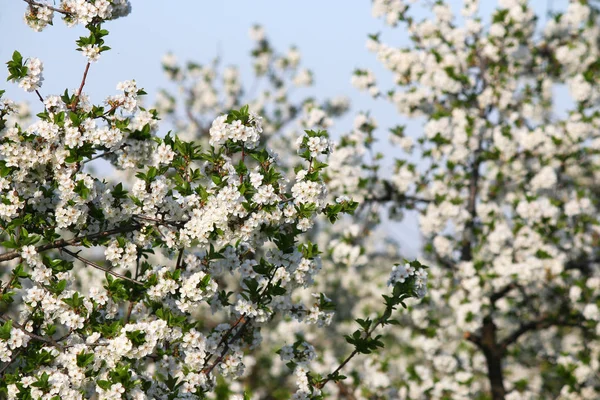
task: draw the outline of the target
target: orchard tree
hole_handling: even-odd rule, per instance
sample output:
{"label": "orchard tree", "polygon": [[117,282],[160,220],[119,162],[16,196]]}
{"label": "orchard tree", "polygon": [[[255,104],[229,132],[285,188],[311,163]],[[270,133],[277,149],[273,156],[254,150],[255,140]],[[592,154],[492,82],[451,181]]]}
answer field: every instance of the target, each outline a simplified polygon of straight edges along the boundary
{"label": "orchard tree", "polygon": [[248,83],[243,81],[238,67],[233,65],[223,66],[219,56],[208,62],[187,61],[184,65],[178,62],[176,55],[169,53],[162,58],[163,70],[171,83],[170,87],[159,91],[156,100],[156,108],[166,120],[173,124],[182,135],[198,140],[208,137],[210,125],[214,117],[232,108],[247,104],[263,117],[263,140],[278,132],[282,132],[301,116],[305,116],[304,128],[319,126],[326,129],[331,126],[332,119],[346,112],[349,106],[348,100],[340,96],[320,102],[311,96],[307,96],[298,101],[293,101],[292,91],[314,86],[313,73],[307,68],[301,67],[301,54],[299,49],[292,45],[284,54],[275,49],[260,24],[250,28],[250,36],[255,45],[251,52],[250,66],[253,71],[252,82]]}
{"label": "orchard tree", "polygon": [[[464,399],[596,399],[600,397],[600,311],[600,229],[597,210],[600,206],[600,86],[600,14],[591,1],[574,0],[562,11],[539,17],[525,0],[501,0],[491,16],[479,16],[477,1],[465,1],[458,18],[449,4],[439,1],[410,6],[401,0],[373,0],[372,13],[409,34],[410,45],[400,48],[386,44],[378,34],[369,36],[367,46],[393,75],[394,87],[382,91],[372,71],[358,69],[351,80],[355,86],[395,105],[402,115],[426,121],[415,142],[400,125],[392,128],[392,139],[407,155],[395,156],[396,172],[387,179],[379,179],[382,190],[366,200],[387,204],[390,210],[417,209],[426,254],[432,264],[428,301],[415,306],[406,316],[404,332],[396,331],[407,358],[401,378],[401,398]],[[420,20],[410,7],[418,7],[429,15]]]}
{"label": "orchard tree", "polygon": [[[134,79],[117,84],[118,93],[97,104],[83,91],[103,53],[108,51],[109,21],[129,14],[131,7],[127,0],[62,0],[59,5],[26,0],[26,24],[39,31],[52,24],[56,14],[68,25],[84,25],[88,34],[75,41],[86,60],[77,90],[43,96],[43,62],[15,51],[7,63],[9,80],[31,93],[40,111],[32,121],[23,122],[13,101],[0,100],[0,227],[2,234],[0,261],[0,395],[10,399],[227,398],[235,391],[238,398],[258,397],[239,383],[266,335],[292,319],[305,326],[330,324],[335,306],[326,293],[318,292],[322,253],[313,238],[320,239],[321,219],[332,222],[354,213],[359,205],[347,195],[343,178],[336,178],[351,155],[339,157],[336,169],[324,163],[335,145],[318,125],[327,119],[325,111],[314,105],[265,108],[266,119],[242,103],[228,71],[224,100],[215,102],[205,85],[189,92],[184,108],[201,140],[183,140],[175,133],[158,134],[159,112],[141,107],[143,92]],[[345,381],[344,368],[355,360],[384,346],[378,329],[395,324],[392,312],[411,297],[424,297],[428,278],[421,263],[397,260],[387,265],[383,284],[389,286],[377,311],[358,319],[350,334],[336,338],[351,348],[346,354],[328,362],[329,370],[311,371],[317,356],[314,346],[298,334],[281,347],[261,350],[286,363],[296,382],[295,398],[322,398],[333,384]],[[267,148],[264,127],[273,135],[301,109],[315,116],[295,142],[295,169]],[[130,180],[117,182],[89,168],[98,158],[109,161],[113,169],[129,171]],[[276,89],[281,86],[268,61],[259,63]],[[296,84],[306,84],[312,76],[300,70],[293,79]],[[343,112],[345,104],[324,105],[333,114]],[[176,67],[166,62],[167,71],[177,75]],[[190,77],[199,71],[191,65],[187,68]],[[328,194],[328,183],[338,183]]]}
{"label": "orchard tree", "polygon": [[[254,353],[254,359],[242,378],[244,386],[252,389],[252,393],[260,398],[289,398],[289,376],[286,365],[290,353],[281,352],[281,359],[274,359],[270,349],[289,345],[291,337],[301,341],[309,341],[318,355],[312,363],[316,371],[323,374],[335,369],[348,352],[353,352],[352,345],[336,339],[356,332],[355,314],[377,319],[381,301],[380,293],[395,280],[389,280],[389,266],[401,258],[400,244],[387,234],[381,215],[382,204],[372,198],[373,193],[381,193],[379,155],[374,149],[376,121],[366,113],[358,112],[351,130],[341,135],[328,159],[323,178],[327,185],[330,202],[346,195],[361,203],[351,218],[342,218],[332,225],[326,220],[315,220],[317,226],[307,233],[323,251],[319,279],[314,281],[316,291],[326,293],[338,306],[330,324],[309,329],[290,319],[280,321],[275,329],[262,332],[263,346]],[[244,82],[233,66],[222,67],[219,61],[194,60],[181,64],[173,53],[163,57],[163,68],[171,82],[157,97],[156,106],[161,115],[167,115],[167,123],[176,126],[179,132],[200,143],[209,141],[207,121],[230,104],[247,104],[264,115],[262,141],[279,154],[280,166],[289,179],[294,179],[295,168],[301,168],[304,161],[289,145],[303,138],[306,127],[336,130],[336,118],[347,109],[347,102],[342,98],[318,99],[310,95],[310,88],[318,83],[318,76],[307,83],[296,78],[301,70],[300,49],[292,46],[286,53],[276,50],[261,27],[255,26],[249,30],[255,45],[251,51],[250,64],[254,73],[249,82]],[[334,398],[397,398],[402,382],[404,347],[398,345],[400,327],[391,325],[378,330],[386,350],[350,359],[344,366],[344,374],[349,378],[325,388],[324,395]],[[398,278],[412,270],[410,266],[396,268]],[[229,386],[228,390],[238,392],[240,386]],[[311,301],[309,292],[305,292],[306,301]]]}

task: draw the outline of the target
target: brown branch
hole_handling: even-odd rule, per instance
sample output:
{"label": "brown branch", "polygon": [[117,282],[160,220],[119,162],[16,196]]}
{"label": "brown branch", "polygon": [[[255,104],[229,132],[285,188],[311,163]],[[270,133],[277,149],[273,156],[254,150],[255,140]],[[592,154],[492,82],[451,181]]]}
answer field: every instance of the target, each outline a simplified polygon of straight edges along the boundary
{"label": "brown branch", "polygon": [[588,276],[592,275],[593,269],[593,264],[596,264],[600,262],[600,257],[596,258],[592,258],[588,259],[584,257],[581,257],[576,259],[568,261],[565,265],[565,270],[579,270],[583,275]]}
{"label": "brown branch", "polygon": [[[244,312],[238,319],[224,334],[221,339],[219,343],[216,347],[217,349],[222,345],[224,344],[228,337],[232,332],[241,322],[245,322],[245,319],[246,315]],[[211,354],[205,359],[204,364],[206,365],[211,358],[212,358],[212,354]]]}
{"label": "brown branch", "polygon": [[111,108],[98,117],[94,117],[97,118],[103,118],[105,117],[116,110],[116,109],[124,104],[124,101],[118,101],[120,102],[115,102],[115,103],[111,105]]}
{"label": "brown branch", "polygon": [[112,275],[118,278],[132,282],[143,286],[144,283],[115,272],[108,268],[102,266],[80,256],[76,253],[70,251],[63,247],[60,251],[64,252],[88,265]]}
{"label": "brown branch", "polygon": [[[251,319],[246,319],[246,313],[243,313],[238,319],[228,330],[222,337],[217,347],[217,350],[224,342],[225,345],[223,350],[220,355],[209,368],[203,368],[203,372],[208,376],[212,371],[223,359],[229,350],[231,344],[241,336],[246,328],[251,323]],[[265,287],[259,295],[257,303],[258,305],[271,284],[274,277],[277,271],[281,266],[274,269]],[[235,335],[229,341],[227,338],[240,323],[243,322],[243,324]],[[209,362],[213,355],[211,354],[204,360],[204,366]]]}
{"label": "brown branch", "polygon": [[476,202],[478,191],[479,170],[480,160],[478,154],[479,151],[476,151],[474,162],[473,160],[471,175],[469,181],[469,195],[467,207],[467,210],[471,216],[465,225],[465,229],[463,239],[463,246],[461,252],[461,261],[468,261],[472,260],[472,245],[471,241],[473,240],[476,214]]}
{"label": "brown branch", "polygon": [[497,292],[492,293],[490,297],[490,302],[493,304],[497,301],[504,297],[507,294],[514,289],[518,287],[517,283],[511,282],[513,283],[508,284]]}
{"label": "brown branch", "polygon": [[531,331],[546,329],[552,326],[573,327],[581,327],[582,318],[570,319],[560,318],[560,315],[545,315],[538,319],[521,325],[500,343],[501,348],[503,352],[506,352],[508,346],[518,341],[521,336]]}
{"label": "brown branch", "polygon": [[6,362],[6,365],[0,369],[0,377],[2,377],[4,373],[17,358],[20,353],[21,353],[22,349],[23,348],[19,348],[18,350],[13,353],[10,361]]}
{"label": "brown branch", "polygon": [[230,348],[231,344],[235,342],[239,338],[240,338],[251,321],[250,319],[245,319],[242,325],[238,331],[231,339],[227,341],[220,355],[208,369],[203,369],[202,372],[208,376],[219,363],[223,360]]}
{"label": "brown branch", "polygon": [[124,324],[127,325],[130,319],[131,315],[132,312],[135,305],[135,302],[130,300],[129,303],[128,308],[125,315],[124,320]]}
{"label": "brown branch", "polygon": [[380,196],[366,197],[363,203],[376,202],[382,202],[397,201],[401,202],[406,201],[410,201],[416,203],[430,203],[434,200],[426,199],[421,197],[399,193],[389,181],[383,180],[380,182],[384,185],[385,192]]}
{"label": "brown branch", "polygon": [[35,92],[37,95],[39,100],[43,103],[44,103],[44,100],[39,91],[40,90],[35,90]]}
{"label": "brown branch", "polygon": [[476,345],[484,354],[486,361],[488,373],[488,379],[490,383],[492,398],[494,400],[504,400],[506,392],[503,381],[503,373],[502,364],[504,352],[498,342],[496,334],[497,328],[491,316],[486,316],[483,321],[483,325],[481,328],[481,333],[477,335],[469,332],[465,332],[464,336],[466,340],[470,341]]}
{"label": "brown branch", "polygon": [[25,334],[31,338],[38,341],[46,343],[62,351],[63,350],[62,346],[58,344],[55,340],[50,337],[46,337],[35,334],[27,331],[25,327],[10,319],[0,315],[0,320],[3,320],[5,322],[11,321],[12,326],[20,330]]}
{"label": "brown branch", "polygon": [[89,60],[86,65],[81,83],[79,89],[75,95],[75,97],[73,103],[70,107],[72,111],[75,111],[81,95],[86,82],[87,75],[90,67],[91,63]]}
{"label": "brown branch", "polygon": [[465,339],[473,343],[479,348],[480,348],[481,350],[482,346],[481,336],[478,335],[472,332],[465,332],[463,336],[464,338]]}
{"label": "brown branch", "polygon": [[[36,247],[36,252],[40,253],[47,250],[80,244],[83,240],[90,240],[97,239],[113,235],[113,234],[130,232],[140,228],[140,225],[130,225],[130,226],[103,231],[81,237],[77,237],[68,240],[62,239],[43,245]],[[20,251],[14,251],[0,254],[0,262],[11,260],[20,256]]]}
{"label": "brown branch", "polygon": [[134,215],[131,217],[136,218],[143,220],[155,222],[164,225],[169,225],[174,226],[178,228],[182,228],[185,225],[186,221],[172,221],[150,217],[142,215]]}
{"label": "brown branch", "polygon": [[124,144],[119,147],[113,150],[108,150],[98,154],[88,159],[81,162],[81,164],[85,164],[100,158],[104,158],[108,155],[115,153],[116,151],[124,149],[128,145]]}
{"label": "brown branch", "polygon": [[49,5],[32,0],[22,0],[27,3],[31,6],[47,8],[53,11],[60,13],[64,15],[71,15],[73,14],[69,12]]}

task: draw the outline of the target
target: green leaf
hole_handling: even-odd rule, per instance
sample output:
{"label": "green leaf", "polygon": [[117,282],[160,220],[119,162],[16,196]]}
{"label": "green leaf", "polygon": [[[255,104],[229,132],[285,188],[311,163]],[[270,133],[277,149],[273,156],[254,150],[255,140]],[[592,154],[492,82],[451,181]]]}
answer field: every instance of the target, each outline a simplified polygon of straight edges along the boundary
{"label": "green leaf", "polygon": [[76,359],[77,363],[77,367],[84,368],[92,362],[93,362],[94,358],[94,354],[92,353],[86,353],[83,351],[77,355]]}
{"label": "green leaf", "polygon": [[12,327],[12,320],[8,320],[1,326],[0,327],[0,339],[6,340],[10,339],[11,334],[10,334]]}
{"label": "green leaf", "polygon": [[22,56],[19,52],[15,50],[13,53],[12,57],[12,61],[19,64],[22,64],[23,57]]}

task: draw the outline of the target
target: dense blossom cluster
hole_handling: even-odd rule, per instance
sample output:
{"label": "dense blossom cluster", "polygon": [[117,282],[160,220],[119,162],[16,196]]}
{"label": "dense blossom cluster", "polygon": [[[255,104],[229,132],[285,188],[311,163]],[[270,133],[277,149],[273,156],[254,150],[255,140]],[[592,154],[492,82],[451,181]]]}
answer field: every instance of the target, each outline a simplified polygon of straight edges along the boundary
{"label": "dense blossom cluster", "polygon": [[[330,359],[326,366],[317,361],[317,349],[307,340],[276,339],[290,325],[297,336],[309,336],[333,322],[335,305],[327,293],[326,278],[321,281],[323,254],[310,236],[325,237],[311,228],[335,221],[358,210],[350,184],[341,184],[327,169],[327,158],[336,146],[323,129],[331,125],[331,117],[346,110],[345,101],[305,102],[299,107],[278,99],[279,108],[269,117],[250,111],[258,105],[225,111],[240,104],[236,71],[228,68],[223,75],[232,102],[191,109],[191,116],[219,111],[210,128],[197,125],[198,141],[185,141],[175,135],[158,136],[158,111],[141,107],[139,97],[146,93],[132,80],[117,84],[118,94],[106,98],[103,104],[94,104],[84,91],[89,65],[105,50],[103,22],[129,13],[129,1],[90,0],[66,0],[54,5],[28,0],[27,23],[37,31],[52,23],[53,14],[63,14],[66,25],[83,24],[89,33],[75,42],[88,60],[78,91],[44,97],[37,91],[42,110],[33,121],[20,122],[18,107],[8,100],[0,101],[0,228],[2,232],[0,286],[0,396],[12,399],[28,398],[97,399],[213,398],[224,390],[249,398],[257,383],[242,385],[256,363],[255,354],[271,354],[279,347],[282,359],[293,363],[277,367],[284,380],[292,368],[297,387],[295,398],[319,398],[329,381],[342,382],[341,368],[383,346],[375,331],[393,323],[392,312],[409,298],[424,296],[425,267],[414,260],[409,276],[385,289],[385,277],[380,281],[386,302],[364,319],[355,320],[361,328],[345,338],[351,349]],[[297,69],[300,53],[292,48],[286,57],[275,57],[259,28],[254,29],[261,51],[256,58],[258,74],[277,69],[294,72],[290,80],[300,87],[312,83],[311,73]],[[42,63],[33,57],[24,61],[17,51],[8,65],[9,77],[29,92],[40,88]],[[297,145],[285,161],[265,146],[266,139],[295,117],[305,133],[294,133]],[[121,182],[104,178],[88,166],[102,158],[127,178]],[[337,167],[352,163],[351,154],[338,157]],[[165,70],[177,77],[177,67]],[[192,94],[204,93],[205,86]]]}
{"label": "dense blossom cluster", "polygon": [[236,143],[241,143],[244,148],[252,149],[256,147],[259,141],[260,133],[262,133],[262,129],[261,118],[254,114],[250,114],[249,125],[245,125],[239,120],[235,120],[230,123],[227,122],[227,116],[225,115],[219,117],[213,122],[209,131],[210,138],[209,143],[213,146],[219,146],[230,140]]}
{"label": "dense blossom cluster", "polygon": [[[15,53],[8,65],[10,79],[43,100],[44,110],[33,123],[20,123],[18,105],[0,98],[0,191],[0,225],[5,233],[0,261],[12,270],[2,277],[1,302],[10,311],[0,317],[1,391],[9,397],[186,398],[227,396],[245,398],[313,398],[393,398],[594,399],[600,397],[600,330],[599,207],[600,155],[598,10],[588,1],[570,1],[566,9],[543,19],[526,0],[501,0],[490,18],[480,15],[478,0],[464,1],[459,13],[443,1],[372,0],[372,14],[391,26],[403,25],[411,37],[409,46],[386,45],[381,35],[369,35],[366,46],[393,76],[393,88],[383,90],[387,80],[366,69],[356,69],[350,80],[355,87],[394,105],[404,116],[423,118],[424,126],[416,138],[402,126],[391,127],[390,143],[398,146],[397,154],[373,152],[377,122],[369,113],[357,113],[351,131],[333,141],[325,132],[348,107],[345,99],[291,101],[290,89],[314,85],[313,73],[301,66],[299,49],[276,52],[261,26],[252,27],[252,65],[258,85],[246,88],[236,67],[193,63],[179,64],[173,55],[164,56],[163,67],[179,94],[160,91],[155,110],[140,109],[138,97],[144,94],[133,81],[122,82],[102,106],[93,105],[83,92],[40,98],[43,64]],[[93,63],[106,50],[101,22],[129,13],[129,2],[76,0],[51,6],[29,1],[25,21],[39,31],[59,12],[68,25],[84,24],[90,33],[77,41],[78,49]],[[381,234],[384,217],[397,218],[416,210],[426,258],[435,265],[427,275],[419,261],[403,262],[396,243]],[[104,158],[121,171],[124,183],[101,180],[85,166],[96,158]],[[181,135],[157,137],[159,111]],[[400,322],[392,320],[392,311],[401,304],[410,310]],[[407,302],[408,297],[421,297],[429,295],[420,305]],[[565,93],[566,102],[556,102],[556,92]]]}
{"label": "dense blossom cluster", "polygon": [[42,71],[43,73],[43,64],[38,58],[28,58],[24,63],[20,53],[15,52],[11,61],[7,63],[10,74],[8,79],[14,82],[18,82],[20,87],[29,92],[33,92],[37,90],[42,86],[43,78]]}
{"label": "dense blossom cluster", "polygon": [[[334,313],[318,312],[320,301],[316,303],[309,292],[303,292],[304,302],[313,302],[306,320],[315,320],[317,326],[325,326],[327,336],[319,330],[302,328],[295,320],[278,322],[277,328],[262,331],[263,349],[290,346],[290,336],[300,337],[311,342],[320,356],[310,362],[310,367],[321,375],[335,369],[350,347],[336,339],[355,330],[355,315],[368,315],[374,319],[381,306],[381,298],[372,295],[390,290],[385,285],[390,275],[390,266],[402,258],[398,251],[398,244],[390,240],[379,227],[381,206],[375,201],[364,202],[371,197],[383,195],[384,191],[377,179],[377,160],[381,157],[373,151],[375,120],[366,113],[360,113],[355,117],[351,132],[334,141],[317,130],[304,134],[298,133],[305,129],[331,129],[336,115],[345,108],[342,101],[330,100],[319,106],[310,98],[305,99],[298,115],[291,114],[284,120],[277,119],[280,112],[270,114],[272,105],[255,99],[270,98],[269,92],[277,88],[268,87],[249,99],[250,109],[257,107],[268,115],[263,120],[263,140],[278,153],[277,162],[283,166],[297,196],[314,196],[318,194],[329,202],[343,207],[345,202],[356,200],[363,202],[352,219],[341,219],[330,230],[327,223],[302,218],[296,227],[301,230],[318,229],[316,237],[319,247],[326,250],[319,266],[319,279],[312,283],[317,291],[327,293],[335,302],[345,304]],[[381,353],[374,352],[348,361],[343,368],[347,375],[360,376],[360,380],[324,387],[323,396],[342,396],[345,388],[350,393],[382,394],[395,392],[388,388],[390,381],[381,369]],[[159,101],[168,100],[157,106],[174,117],[173,122],[180,127],[198,127],[198,109],[179,114],[179,103],[187,104],[189,91],[195,91],[195,81],[184,78],[188,73],[197,69],[199,64],[189,62],[187,70],[177,65],[170,54],[162,64],[170,77],[180,83],[177,93],[162,92]],[[269,379],[247,380],[257,398],[267,397],[275,393],[287,393],[281,383],[287,381],[288,360],[278,363],[269,352],[258,351],[255,361],[246,374],[250,377],[269,375]],[[327,192],[314,182],[306,181],[302,169],[297,176],[293,169],[301,166],[303,157],[317,157],[312,165],[323,169]],[[227,92],[227,87],[217,87],[218,70],[202,66],[204,74],[197,77],[201,86],[210,77],[214,94]],[[307,363],[294,369],[298,397],[306,396],[307,380],[305,375]],[[275,57],[274,73],[292,59],[297,66],[297,57]],[[256,201],[270,201],[272,191],[268,186],[255,195]],[[265,177],[259,172],[250,172],[250,180],[253,187],[258,188]],[[252,39],[266,42],[264,29],[255,26],[251,31]],[[289,128],[285,134],[273,134],[274,121],[279,121]],[[187,130],[201,140],[209,136],[208,128]],[[402,360],[385,357],[385,365],[399,365]],[[294,207],[289,202],[284,209],[284,215],[293,215]],[[280,89],[280,99],[289,99],[286,85]],[[411,146],[409,138],[398,138],[405,148]],[[242,388],[234,385],[228,387],[235,393],[242,394]],[[414,296],[424,296],[426,288],[422,285]],[[327,166],[319,164],[319,158],[327,155]],[[409,186],[414,174],[410,174],[404,183]],[[274,106],[278,109],[285,104],[277,100]],[[289,145],[295,141],[299,151],[292,153],[294,146]],[[204,87],[200,93],[207,93],[208,88]],[[261,52],[253,51],[253,57]],[[295,48],[292,54],[299,55]]]}
{"label": "dense blossom cluster", "polygon": [[94,22],[115,19],[119,17],[125,16],[131,12],[131,5],[129,0],[98,0],[93,2],[84,0],[61,0],[59,4],[51,4],[41,1],[28,1],[29,5],[24,18],[26,23],[33,29],[37,31],[41,31],[48,25],[52,25],[55,12],[56,11],[63,15],[63,19],[67,26],[73,26],[77,24],[86,25]]}
{"label": "dense blossom cluster", "polygon": [[[478,1],[465,1],[459,13],[445,2],[414,4],[410,2],[373,0],[373,14],[392,26],[400,24],[410,33],[410,45],[401,48],[384,43],[380,35],[369,35],[367,47],[393,76],[395,86],[389,90],[371,88],[386,81],[365,70],[356,70],[353,85],[393,104],[404,116],[424,118],[424,128],[415,143],[404,135],[403,126],[393,127],[391,140],[407,153],[396,157],[394,174],[378,178],[382,190],[370,198],[388,207],[393,217],[402,209],[417,209],[427,257],[437,267],[430,269],[428,301],[411,308],[401,328],[392,332],[398,343],[396,357],[404,357],[404,368],[392,370],[384,359],[379,364],[400,398],[414,399],[477,398],[510,399],[589,399],[598,398],[600,357],[598,315],[600,271],[598,247],[598,180],[600,176],[598,101],[598,11],[590,1],[571,1],[564,10],[546,18],[535,16],[534,3],[523,0],[502,0],[489,20],[478,12]],[[406,276],[407,267],[398,265],[391,280]],[[556,93],[569,90],[569,101],[556,101]],[[414,165],[415,155],[424,161]]]}

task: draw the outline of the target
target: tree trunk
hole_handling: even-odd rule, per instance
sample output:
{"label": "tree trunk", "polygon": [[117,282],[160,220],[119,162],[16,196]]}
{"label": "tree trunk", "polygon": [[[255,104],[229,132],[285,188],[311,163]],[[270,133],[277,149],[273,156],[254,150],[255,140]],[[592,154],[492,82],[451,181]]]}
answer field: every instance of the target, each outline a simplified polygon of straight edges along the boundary
{"label": "tree trunk", "polygon": [[482,348],[485,356],[488,369],[488,378],[490,382],[493,400],[504,400],[506,394],[503,382],[503,375],[502,364],[503,352],[496,340],[496,327],[491,318],[492,317],[486,317],[484,321],[481,340]]}

